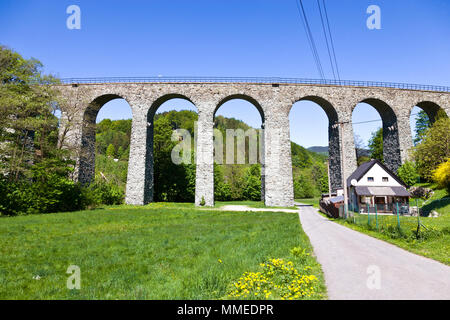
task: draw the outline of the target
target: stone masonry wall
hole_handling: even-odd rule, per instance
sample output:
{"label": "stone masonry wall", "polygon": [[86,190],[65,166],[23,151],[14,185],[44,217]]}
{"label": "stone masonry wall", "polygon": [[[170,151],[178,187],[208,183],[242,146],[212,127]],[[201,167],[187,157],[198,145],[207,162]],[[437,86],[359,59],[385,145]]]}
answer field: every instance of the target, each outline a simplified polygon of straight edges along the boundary
{"label": "stone masonry wall", "polygon": [[[329,120],[329,143],[332,190],[341,187],[342,171],[347,178],[356,168],[356,157],[351,119],[353,110],[358,103],[363,102],[369,103],[377,109],[383,120],[385,161],[391,169],[396,170],[409,156],[408,151],[412,146],[409,118],[413,107],[419,105],[432,116],[441,107],[450,117],[450,93],[432,92],[383,88],[328,86],[290,84],[207,83],[113,83],[100,84],[61,85],[59,88],[66,101],[63,107],[60,135],[61,143],[67,148],[73,149],[77,164],[75,179],[87,183],[93,179],[95,135],[92,130],[98,110],[107,102],[116,98],[123,98],[130,104],[133,116],[126,200],[128,204],[141,205],[152,201],[153,197],[153,115],[161,104],[172,98],[183,98],[189,100],[197,107],[199,115],[198,125],[196,194],[195,203],[199,205],[203,197],[206,206],[214,205],[213,148],[213,123],[214,113],[221,104],[232,98],[244,99],[254,104],[260,112],[264,123],[264,145],[263,196],[266,204],[270,206],[293,206],[293,189],[289,127],[297,125],[289,122],[289,113],[294,103],[301,100],[308,100],[319,104],[327,113]],[[335,125],[343,122],[342,129]]]}

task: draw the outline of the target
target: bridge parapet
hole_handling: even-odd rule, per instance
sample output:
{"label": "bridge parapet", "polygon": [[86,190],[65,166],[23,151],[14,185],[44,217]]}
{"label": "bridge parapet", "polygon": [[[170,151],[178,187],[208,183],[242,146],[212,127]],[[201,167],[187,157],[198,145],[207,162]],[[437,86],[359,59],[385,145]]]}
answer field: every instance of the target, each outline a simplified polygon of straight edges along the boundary
{"label": "bridge parapet", "polygon": [[99,77],[101,78],[94,77],[92,78],[65,78],[61,79],[62,84],[97,84],[120,83],[219,83],[228,83],[265,84],[275,85],[284,84],[296,84],[322,86],[332,86],[355,87],[362,88],[367,87],[390,88],[409,90],[443,92],[450,92],[450,87],[445,86],[389,82],[369,81],[347,80],[319,79],[297,78],[267,77]]}

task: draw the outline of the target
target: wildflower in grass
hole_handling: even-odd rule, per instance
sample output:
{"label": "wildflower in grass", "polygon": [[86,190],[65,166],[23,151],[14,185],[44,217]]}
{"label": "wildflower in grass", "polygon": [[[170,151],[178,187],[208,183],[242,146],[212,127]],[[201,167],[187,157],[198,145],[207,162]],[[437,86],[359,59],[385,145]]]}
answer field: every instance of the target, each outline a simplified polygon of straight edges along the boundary
{"label": "wildflower in grass", "polygon": [[220,263],[222,263],[224,262],[220,259],[218,259],[219,264]]}
{"label": "wildflower in grass", "polygon": [[299,272],[294,266],[293,262],[282,259],[270,259],[268,262],[260,264],[262,272],[246,272],[235,282],[230,287],[227,298],[242,299],[248,298],[269,299],[271,298],[284,300],[303,299],[315,295],[314,285],[319,281],[315,275],[309,274],[312,268],[309,266],[304,267],[303,271]]}

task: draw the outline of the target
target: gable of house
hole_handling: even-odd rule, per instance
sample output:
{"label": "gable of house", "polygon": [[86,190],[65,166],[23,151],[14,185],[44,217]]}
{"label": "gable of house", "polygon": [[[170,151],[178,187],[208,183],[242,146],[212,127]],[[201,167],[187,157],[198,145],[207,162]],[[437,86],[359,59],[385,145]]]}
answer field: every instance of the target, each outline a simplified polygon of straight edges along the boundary
{"label": "gable of house", "polygon": [[393,175],[385,170],[380,165],[376,163],[360,178],[357,182],[356,186],[380,186],[395,187],[399,187],[403,186]]}
{"label": "gable of house", "polygon": [[359,166],[350,176],[347,180],[347,186],[352,186],[351,181],[356,180],[356,186],[375,186],[398,187],[407,187],[405,183],[384,165],[378,160],[374,159]]}

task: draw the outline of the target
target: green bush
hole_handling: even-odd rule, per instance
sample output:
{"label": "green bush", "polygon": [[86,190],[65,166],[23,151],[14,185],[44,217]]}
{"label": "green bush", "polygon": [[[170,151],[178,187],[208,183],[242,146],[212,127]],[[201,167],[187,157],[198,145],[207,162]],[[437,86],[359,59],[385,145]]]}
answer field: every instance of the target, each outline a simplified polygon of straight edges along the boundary
{"label": "green bush", "polygon": [[200,206],[205,206],[206,202],[205,201],[204,196],[202,196],[200,204]]}
{"label": "green bush", "polygon": [[34,165],[31,170],[32,176],[30,179],[24,179],[17,181],[10,181],[4,177],[0,177],[0,215],[11,215],[45,213],[73,211],[84,209],[86,202],[83,193],[82,187],[68,178],[71,170],[68,162],[55,159],[43,161]]}
{"label": "green bush", "polygon": [[401,180],[407,185],[410,186],[414,185],[417,181],[419,177],[419,176],[413,163],[406,161],[398,170],[398,175]]}
{"label": "green bush", "polygon": [[307,199],[314,198],[317,192],[317,190],[315,189],[310,177],[305,175],[300,175],[298,180],[294,182],[294,195],[296,199]]}
{"label": "green bush", "polygon": [[244,199],[254,201],[261,201],[261,176],[260,169],[259,165],[255,164],[248,168],[246,174],[244,178],[244,182],[243,195]]}
{"label": "green bush", "polygon": [[23,213],[27,206],[26,205],[24,200],[26,194],[27,194],[26,190],[16,183],[11,182],[7,181],[4,177],[0,177],[0,215],[17,215]]}
{"label": "green bush", "polygon": [[27,180],[23,179],[17,182],[9,181],[4,177],[0,177],[0,215],[14,215],[44,213],[75,211],[84,209],[88,207],[95,207],[101,205],[115,205],[122,204],[124,200],[124,192],[122,188],[116,184],[103,182],[96,182],[88,186],[82,186],[69,179],[69,175],[72,170],[68,162],[61,160],[53,159],[44,161],[35,164],[32,168],[32,178]]}
{"label": "green bush", "polygon": [[101,205],[118,205],[124,203],[124,193],[122,189],[118,186],[114,184],[100,181],[96,181],[96,182],[92,184],[85,188],[83,194],[84,194],[85,204],[88,207],[93,207]]}

